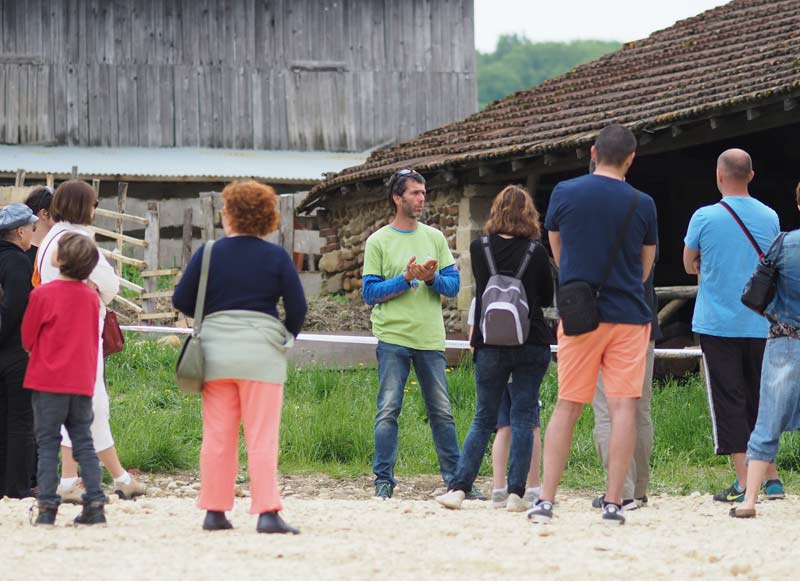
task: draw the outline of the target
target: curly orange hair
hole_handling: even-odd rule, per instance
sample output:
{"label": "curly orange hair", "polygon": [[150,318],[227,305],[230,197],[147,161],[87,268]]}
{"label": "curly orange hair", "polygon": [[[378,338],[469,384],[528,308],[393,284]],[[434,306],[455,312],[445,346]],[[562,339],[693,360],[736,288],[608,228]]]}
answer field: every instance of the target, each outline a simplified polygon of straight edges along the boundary
{"label": "curly orange hair", "polygon": [[272,187],[252,180],[246,181],[236,181],[227,185],[222,192],[223,209],[231,227],[238,234],[263,237],[275,230],[280,222],[280,215],[277,205],[277,195]]}
{"label": "curly orange hair", "polygon": [[514,185],[510,185],[503,189],[496,197],[492,205],[489,218],[484,229],[487,234],[504,234],[518,237],[538,240],[541,236],[540,215],[531,196],[526,189]]}

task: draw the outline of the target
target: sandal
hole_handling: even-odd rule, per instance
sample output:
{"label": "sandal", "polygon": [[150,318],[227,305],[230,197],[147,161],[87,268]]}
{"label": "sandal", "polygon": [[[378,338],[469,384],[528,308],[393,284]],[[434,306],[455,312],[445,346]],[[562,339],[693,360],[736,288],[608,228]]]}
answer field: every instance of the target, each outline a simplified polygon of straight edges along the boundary
{"label": "sandal", "polygon": [[729,515],[733,518],[756,518],[756,509],[747,509],[734,507],[730,509]]}

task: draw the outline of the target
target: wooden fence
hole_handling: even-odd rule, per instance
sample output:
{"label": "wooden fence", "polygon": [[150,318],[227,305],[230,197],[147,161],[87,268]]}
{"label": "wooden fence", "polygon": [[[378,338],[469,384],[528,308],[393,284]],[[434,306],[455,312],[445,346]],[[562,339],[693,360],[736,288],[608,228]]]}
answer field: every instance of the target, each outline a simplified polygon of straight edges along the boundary
{"label": "wooden fence", "polygon": [[[116,242],[113,250],[99,246],[100,252],[112,263],[119,279],[121,289],[133,292],[137,300],[124,297],[121,291],[113,300],[118,304],[125,307],[124,312],[115,309],[124,320],[145,322],[156,321],[163,322],[176,321],[178,314],[171,307],[160,304],[158,299],[172,297],[173,289],[158,290],[158,281],[161,276],[175,277],[180,273],[180,269],[159,269],[160,224],[159,219],[159,206],[157,202],[148,203],[146,216],[125,213],[128,186],[127,182],[118,182],[116,211],[96,207],[95,218],[113,220],[114,226],[108,228],[92,225],[91,229],[101,238],[107,238]],[[24,186],[26,171],[18,169],[14,186],[0,187],[0,206],[24,201],[36,186]],[[129,265],[138,270],[142,280],[141,285],[125,277],[123,265]],[[125,234],[125,223],[132,223],[144,229],[144,239]],[[136,258],[126,253],[126,247],[142,248],[143,258]],[[91,186],[99,196],[100,180],[94,179]],[[46,184],[52,188],[55,184],[52,174],[46,177]],[[78,178],[78,167],[73,165],[72,176]]]}

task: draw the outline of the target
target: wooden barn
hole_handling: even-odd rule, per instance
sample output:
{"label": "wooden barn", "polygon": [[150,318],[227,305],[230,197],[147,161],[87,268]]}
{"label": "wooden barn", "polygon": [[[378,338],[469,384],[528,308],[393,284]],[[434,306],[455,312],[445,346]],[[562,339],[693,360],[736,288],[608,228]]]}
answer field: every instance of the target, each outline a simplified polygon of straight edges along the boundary
{"label": "wooden barn", "polygon": [[362,162],[370,150],[412,139],[422,132],[474,113],[477,107],[472,0],[0,0],[0,145],[0,183],[12,184],[19,168],[26,171],[27,184],[42,182],[48,172],[58,180],[70,177],[74,165],[83,179],[101,178],[101,196],[114,196],[119,181],[129,182],[128,201],[143,207],[149,201],[160,200],[166,237],[181,225],[183,205],[200,193],[219,189],[231,178],[252,177],[272,183],[283,193],[306,191],[326,174]]}
{"label": "wooden barn", "polygon": [[751,192],[780,213],[783,229],[800,226],[794,195],[800,172],[800,0],[738,0],[683,21],[534,88],[518,92],[461,121],[432,130],[415,139],[372,154],[365,164],[347,169],[314,188],[301,209],[327,208],[332,224],[330,253],[322,258],[333,290],[343,289],[357,296],[365,236],[388,220],[384,182],[397,168],[414,167],[428,178],[428,221],[443,230],[459,260],[464,286],[456,304],[451,304],[447,314],[449,330],[459,331],[472,294],[468,247],[484,224],[493,195],[510,182],[528,186],[543,214],[553,187],[559,181],[587,172],[589,149],[598,131],[612,121],[627,125],[638,135],[640,147],[628,180],[655,198],[659,214],[662,253],[656,270],[657,286],[695,284],[684,272],[681,259],[685,230],[693,210],[720,198],[715,185],[715,159],[727,147],[741,147],[753,154],[756,176]]}

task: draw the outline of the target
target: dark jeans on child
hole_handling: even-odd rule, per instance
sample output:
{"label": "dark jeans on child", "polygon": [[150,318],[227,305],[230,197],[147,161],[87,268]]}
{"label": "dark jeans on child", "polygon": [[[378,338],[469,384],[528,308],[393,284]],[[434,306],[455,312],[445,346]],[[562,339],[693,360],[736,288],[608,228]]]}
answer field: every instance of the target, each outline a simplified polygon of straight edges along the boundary
{"label": "dark jeans on child", "polygon": [[92,400],[90,396],[51,393],[34,391],[32,395],[36,439],[38,448],[38,475],[39,493],[38,500],[40,505],[59,505],[61,500],[57,493],[59,478],[58,468],[61,439],[60,426],[64,425],[72,441],[73,446],[72,453],[79,465],[86,492],[83,496],[83,503],[108,500],[102,489],[102,474],[100,464],[94,448],[91,432],[91,426],[93,419]]}

